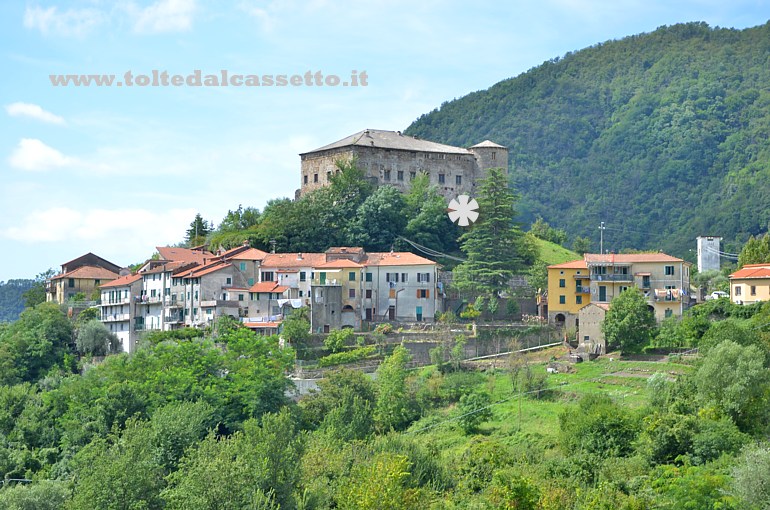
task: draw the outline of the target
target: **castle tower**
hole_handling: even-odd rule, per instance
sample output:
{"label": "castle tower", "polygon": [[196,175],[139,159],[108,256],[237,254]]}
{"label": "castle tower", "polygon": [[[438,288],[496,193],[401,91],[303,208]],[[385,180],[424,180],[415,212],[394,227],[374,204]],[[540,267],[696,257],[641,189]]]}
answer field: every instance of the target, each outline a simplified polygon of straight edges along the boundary
{"label": "castle tower", "polygon": [[486,177],[486,170],[490,168],[502,167],[507,175],[508,169],[508,148],[488,140],[486,140],[469,148],[469,151],[473,153],[477,163],[478,172],[475,178],[475,182]]}

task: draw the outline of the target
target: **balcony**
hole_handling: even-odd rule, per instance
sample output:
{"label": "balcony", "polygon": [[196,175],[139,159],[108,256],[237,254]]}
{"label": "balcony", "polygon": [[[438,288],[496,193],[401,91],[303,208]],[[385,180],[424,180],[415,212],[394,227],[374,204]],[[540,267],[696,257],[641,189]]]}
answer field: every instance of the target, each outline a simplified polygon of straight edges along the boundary
{"label": "balcony", "polygon": [[132,298],[128,297],[123,297],[125,298],[121,298],[105,299],[101,300],[101,306],[114,305],[129,304]]}
{"label": "balcony", "polygon": [[112,322],[125,321],[129,320],[129,313],[124,313],[122,314],[112,314],[102,315],[101,322]]}
{"label": "balcony", "polygon": [[178,324],[184,321],[181,315],[182,314],[172,314],[174,315],[165,316],[163,321],[167,324]]}
{"label": "balcony", "polygon": [[652,299],[656,302],[681,302],[683,298],[682,290],[678,289],[655,289],[652,295]]}
{"label": "balcony", "polygon": [[633,282],[633,275],[629,274],[596,274],[592,273],[589,278],[593,281],[604,282]]}
{"label": "balcony", "polygon": [[591,291],[590,287],[584,286],[577,286],[576,289],[576,293],[579,294],[589,294],[592,292]]}
{"label": "balcony", "polygon": [[161,301],[161,297],[159,296],[151,296],[143,295],[141,296],[135,296],[135,301],[136,303],[145,304],[151,304],[160,303]]}
{"label": "balcony", "polygon": [[172,295],[170,296],[165,296],[164,299],[164,305],[170,307],[174,308],[175,307],[181,307],[183,306],[182,302],[177,300],[177,296]]}

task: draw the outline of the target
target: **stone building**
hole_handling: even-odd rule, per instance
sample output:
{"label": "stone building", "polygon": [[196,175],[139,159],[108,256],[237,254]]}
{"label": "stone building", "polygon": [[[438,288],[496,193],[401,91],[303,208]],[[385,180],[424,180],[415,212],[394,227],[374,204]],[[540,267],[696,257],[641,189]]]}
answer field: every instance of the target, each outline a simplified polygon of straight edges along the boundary
{"label": "stone building", "polygon": [[358,166],[375,185],[389,184],[403,192],[409,189],[409,182],[422,172],[428,174],[431,184],[436,185],[444,196],[452,198],[460,194],[474,195],[476,183],[485,176],[487,168],[502,167],[507,173],[508,163],[508,151],[506,147],[487,140],[466,149],[442,144],[405,135],[398,131],[390,131],[366,129],[335,142],[306,153],[301,154],[301,187],[297,195],[328,185],[333,174],[338,171],[336,162],[340,160],[346,161],[356,157]]}

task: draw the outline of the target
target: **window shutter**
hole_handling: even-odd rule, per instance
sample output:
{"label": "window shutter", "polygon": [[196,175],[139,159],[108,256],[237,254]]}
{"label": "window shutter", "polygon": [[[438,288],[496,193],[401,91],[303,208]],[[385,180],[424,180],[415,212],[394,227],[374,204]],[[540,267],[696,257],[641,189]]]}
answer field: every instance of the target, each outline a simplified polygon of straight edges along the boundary
{"label": "window shutter", "polygon": [[430,290],[426,290],[425,292],[426,292],[425,296],[426,298],[430,298]]}

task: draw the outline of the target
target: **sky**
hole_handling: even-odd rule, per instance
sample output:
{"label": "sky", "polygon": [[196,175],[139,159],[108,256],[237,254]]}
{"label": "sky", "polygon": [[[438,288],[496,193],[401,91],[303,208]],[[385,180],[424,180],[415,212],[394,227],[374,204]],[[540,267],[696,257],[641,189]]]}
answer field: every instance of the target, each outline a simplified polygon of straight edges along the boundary
{"label": "sky", "polygon": [[[293,197],[300,183],[300,155],[366,128],[400,130],[443,103],[518,75],[550,59],[599,43],[682,22],[704,21],[713,26],[743,28],[764,24],[770,19],[770,0],[646,0],[432,1],[292,1],[135,0],[21,1],[0,3],[0,43],[3,74],[0,93],[0,281],[32,277],[90,251],[123,267],[146,260],[158,246],[180,243],[196,212],[216,225],[239,205],[261,208],[272,198]],[[53,86],[51,75],[116,75],[112,86]],[[232,75],[271,77],[299,75],[295,85],[238,86]],[[228,72],[228,86],[195,86],[195,71],[220,78],[223,70]],[[152,71],[158,73],[157,86],[152,85]],[[151,84],[141,87],[145,75]]]}

